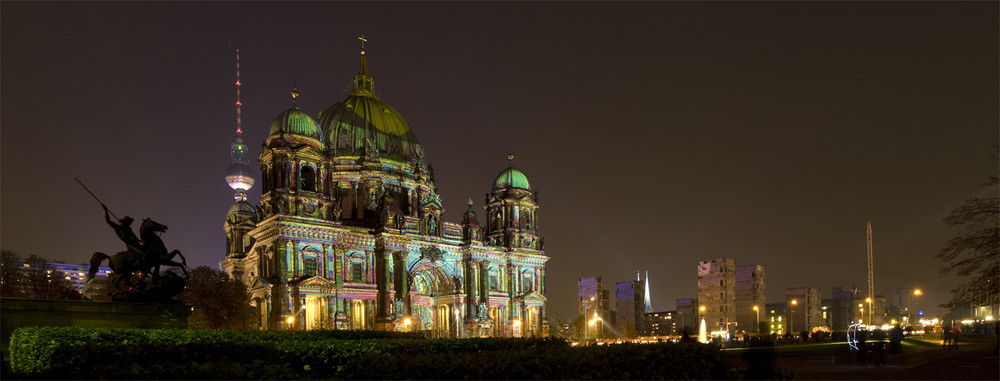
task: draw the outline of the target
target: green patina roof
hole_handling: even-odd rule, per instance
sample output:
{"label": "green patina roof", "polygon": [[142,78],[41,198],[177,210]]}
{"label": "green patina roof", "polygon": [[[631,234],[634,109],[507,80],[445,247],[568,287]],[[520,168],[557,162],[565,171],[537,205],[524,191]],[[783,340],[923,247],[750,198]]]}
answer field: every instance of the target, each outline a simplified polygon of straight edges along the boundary
{"label": "green patina roof", "polygon": [[321,147],[322,133],[317,123],[305,112],[297,107],[294,107],[283,112],[276,117],[271,125],[268,140],[279,136],[288,142],[313,145],[319,148]]}
{"label": "green patina roof", "polygon": [[238,201],[230,207],[227,216],[240,215],[250,217],[256,222],[256,209],[252,205],[245,201]]}
{"label": "green patina roof", "polygon": [[511,167],[505,169],[498,174],[494,181],[493,190],[505,188],[516,188],[530,190],[530,184],[525,174],[516,168]]}
{"label": "green patina roof", "polygon": [[380,156],[398,159],[410,159],[418,156],[421,151],[418,139],[406,121],[395,109],[379,100],[374,94],[374,80],[368,75],[365,56],[362,56],[360,69],[354,80],[354,88],[351,95],[331,106],[321,113],[318,122],[325,140],[324,144],[331,149],[335,156],[344,156],[359,155],[364,153],[368,139],[373,143]]}

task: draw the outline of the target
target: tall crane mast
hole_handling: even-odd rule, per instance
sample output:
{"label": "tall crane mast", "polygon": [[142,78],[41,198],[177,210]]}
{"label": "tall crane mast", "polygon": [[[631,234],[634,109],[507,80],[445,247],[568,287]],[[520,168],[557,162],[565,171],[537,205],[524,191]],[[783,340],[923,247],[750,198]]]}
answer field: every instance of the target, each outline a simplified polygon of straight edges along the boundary
{"label": "tall crane mast", "polygon": [[872,235],[871,225],[868,221],[866,230],[867,236],[867,274],[868,296],[867,300],[868,304],[868,318],[867,320],[868,324],[872,324],[873,305],[875,298],[874,291],[873,268],[873,258]]}

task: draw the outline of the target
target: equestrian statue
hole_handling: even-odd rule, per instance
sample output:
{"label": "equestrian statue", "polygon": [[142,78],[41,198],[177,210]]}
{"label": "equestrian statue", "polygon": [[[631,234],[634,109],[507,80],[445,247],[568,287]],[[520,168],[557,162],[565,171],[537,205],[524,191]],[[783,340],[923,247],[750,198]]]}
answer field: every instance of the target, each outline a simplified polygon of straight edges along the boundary
{"label": "equestrian statue", "polygon": [[[93,253],[90,262],[91,266],[87,277],[88,281],[93,279],[102,263],[107,260],[112,272],[110,279],[111,291],[110,296],[117,300],[160,302],[168,301],[184,290],[188,276],[185,257],[177,250],[168,251],[159,234],[167,230],[167,226],[148,218],[144,219],[140,225],[138,238],[134,233],[132,227],[134,219],[128,216],[119,219],[91,192],[78,180],[76,181],[102,205],[105,221],[125,245],[126,250],[110,255],[100,252]],[[167,270],[161,274],[161,266],[178,267],[183,274],[183,278],[172,270]],[[175,261],[176,256],[180,258],[180,262]]]}

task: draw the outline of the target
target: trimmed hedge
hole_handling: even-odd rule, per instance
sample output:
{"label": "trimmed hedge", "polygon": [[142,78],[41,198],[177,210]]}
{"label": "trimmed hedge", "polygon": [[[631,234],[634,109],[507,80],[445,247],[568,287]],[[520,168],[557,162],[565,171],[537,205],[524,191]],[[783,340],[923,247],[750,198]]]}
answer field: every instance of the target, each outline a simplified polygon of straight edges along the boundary
{"label": "trimmed hedge", "polygon": [[321,331],[287,332],[111,329],[92,329],[68,327],[25,327],[14,332],[11,342],[11,369],[16,377],[64,379],[730,379],[735,377],[735,371],[716,346],[693,344],[614,345],[575,348],[557,339],[422,339],[420,334],[364,331]]}

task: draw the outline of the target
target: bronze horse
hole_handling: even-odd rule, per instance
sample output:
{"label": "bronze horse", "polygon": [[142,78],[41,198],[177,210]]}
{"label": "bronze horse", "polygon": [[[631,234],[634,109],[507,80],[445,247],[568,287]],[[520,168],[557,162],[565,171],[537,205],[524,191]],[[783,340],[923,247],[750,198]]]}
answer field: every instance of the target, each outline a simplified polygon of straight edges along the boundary
{"label": "bronze horse", "polygon": [[[104,260],[108,260],[108,264],[113,272],[111,283],[117,294],[130,292],[141,283],[143,279],[149,277],[152,282],[159,282],[160,272],[160,267],[164,265],[180,267],[187,279],[186,260],[179,250],[168,251],[157,233],[167,231],[167,226],[158,223],[146,217],[140,227],[141,253],[131,250],[123,251],[111,256],[98,252],[93,253],[90,261],[91,265],[87,278],[89,280],[93,278]],[[180,263],[173,260],[178,255],[181,259]],[[128,284],[123,285],[127,280]],[[137,279],[134,275],[138,275]]]}

